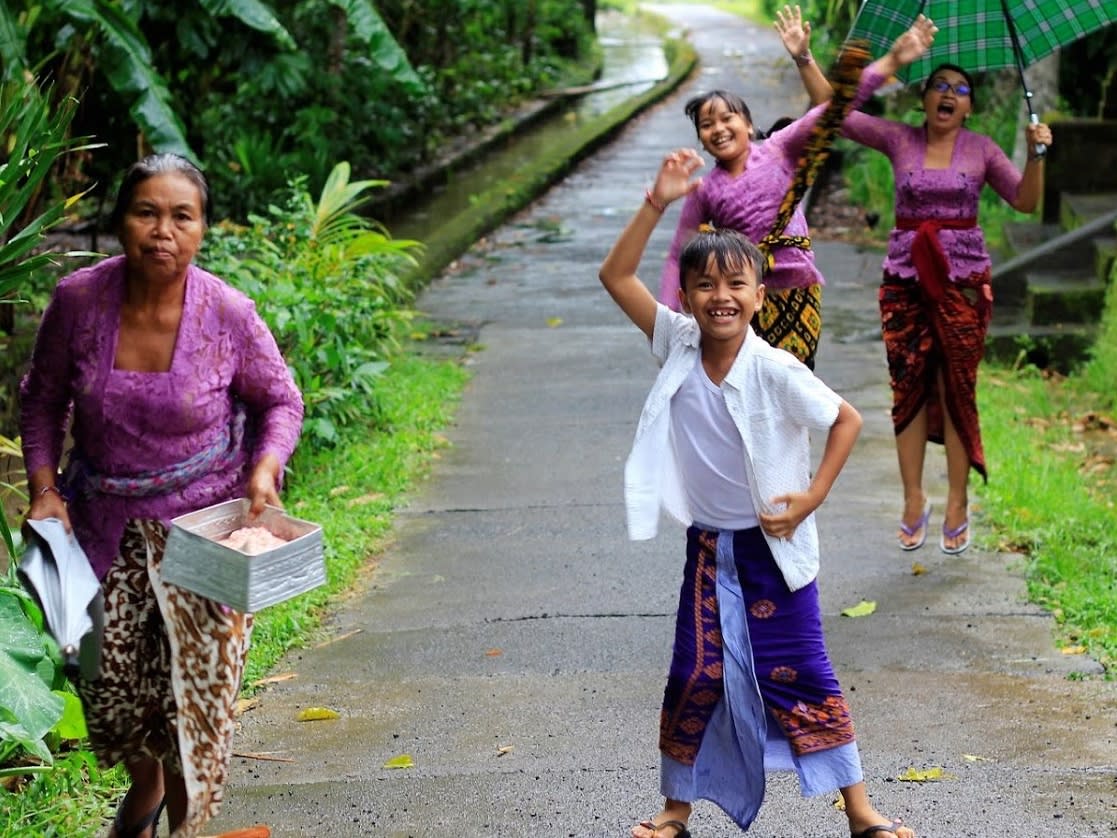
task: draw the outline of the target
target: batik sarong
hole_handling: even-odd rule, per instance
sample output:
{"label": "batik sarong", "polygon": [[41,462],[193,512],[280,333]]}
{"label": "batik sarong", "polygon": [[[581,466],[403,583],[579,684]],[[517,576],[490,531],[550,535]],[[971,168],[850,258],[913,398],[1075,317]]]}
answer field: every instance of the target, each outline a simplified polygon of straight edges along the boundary
{"label": "batik sarong", "polygon": [[851,717],[825,648],[817,586],[814,582],[795,592],[789,591],[759,528],[735,532],[710,530],[693,525],[688,531],[687,559],[677,615],[675,645],[661,712],[660,747],[665,762],[664,795],[686,801],[702,796],[717,803],[744,829],[755,817],[763,797],[765,760],[773,751],[770,740],[782,740],[790,754],[790,767],[798,772],[804,795],[826,793],[862,780]]}
{"label": "batik sarong", "polygon": [[131,520],[127,523],[119,554],[101,583],[106,607],[100,678],[93,681],[78,680],[77,687],[83,703],[91,748],[106,768],[141,756],[161,760],[167,769],[184,777],[188,799],[188,815],[173,838],[191,838],[218,812],[227,776],[234,728],[234,705],[238,694],[251,632],[252,616],[233,611],[214,601],[161,581],[160,571],[167,531],[159,522]]}
{"label": "batik sarong", "polygon": [[[986,335],[992,309],[992,292],[989,270],[968,278],[944,283],[937,301],[916,281],[885,274],[879,293],[883,340],[885,345],[893,397],[892,415],[894,430],[897,435],[907,428],[922,408],[927,408],[928,440],[941,445],[944,441],[943,402],[962,442],[971,467],[987,479],[976,397],[978,367],[984,353]],[[940,372],[943,391],[940,395]]]}
{"label": "batik sarong", "polygon": [[754,317],[752,325],[755,331],[769,343],[794,355],[813,370],[822,326],[821,313],[822,285],[812,285],[802,288],[793,288],[782,290],[767,290],[763,304]]}

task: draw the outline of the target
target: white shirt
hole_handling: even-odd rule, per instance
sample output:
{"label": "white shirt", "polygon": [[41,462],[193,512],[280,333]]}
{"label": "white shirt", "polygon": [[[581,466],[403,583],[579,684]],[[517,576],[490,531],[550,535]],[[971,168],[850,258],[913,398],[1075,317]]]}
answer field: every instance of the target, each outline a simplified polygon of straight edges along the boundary
{"label": "white shirt", "polygon": [[[743,442],[746,474],[756,510],[765,510],[772,497],[809,489],[811,474],[809,430],[828,430],[835,422],[842,399],[788,352],[771,347],[750,328],[738,356],[722,384],[726,405]],[[661,508],[686,525],[693,523],[680,470],[670,438],[671,400],[699,358],[700,331],[694,319],[659,304],[650,350],[662,367],[642,409],[633,445],[625,467],[625,498],[629,536],[635,540],[655,537]],[[764,535],[790,590],[798,590],[818,576],[820,547],[813,513],[800,524],[792,538],[783,540]]]}
{"label": "white shirt", "polygon": [[710,379],[698,357],[696,362],[671,400],[671,421],[670,438],[683,480],[689,509],[695,520],[711,529],[736,531],[757,527],[759,522],[748,484],[742,440],[726,404],[724,390]]}

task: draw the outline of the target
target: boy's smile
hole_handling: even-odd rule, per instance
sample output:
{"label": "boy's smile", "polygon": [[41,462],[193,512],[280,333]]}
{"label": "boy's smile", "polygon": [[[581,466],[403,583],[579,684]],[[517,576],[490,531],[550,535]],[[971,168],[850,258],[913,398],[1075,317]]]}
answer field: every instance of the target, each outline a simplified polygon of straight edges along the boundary
{"label": "boy's smile", "polygon": [[761,307],[764,295],[764,286],[758,283],[750,268],[728,271],[723,274],[719,269],[713,257],[702,275],[692,275],[686,278],[684,289],[679,291],[682,310],[694,316],[703,337],[721,341],[742,342],[755,312]]}

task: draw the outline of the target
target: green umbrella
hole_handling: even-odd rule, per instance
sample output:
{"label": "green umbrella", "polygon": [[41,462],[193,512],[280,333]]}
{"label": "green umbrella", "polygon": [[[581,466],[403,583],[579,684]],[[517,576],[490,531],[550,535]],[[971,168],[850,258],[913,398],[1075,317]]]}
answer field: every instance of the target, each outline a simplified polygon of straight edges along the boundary
{"label": "green umbrella", "polygon": [[938,63],[951,62],[974,73],[1003,68],[1018,68],[1032,121],[1037,121],[1031,105],[1031,95],[1024,78],[1024,68],[1057,50],[1117,20],[1117,0],[864,0],[849,37],[866,39],[881,52],[889,49],[896,38],[910,27],[921,12],[933,21],[939,29],[930,51],[900,72],[901,80],[913,82],[925,78]]}

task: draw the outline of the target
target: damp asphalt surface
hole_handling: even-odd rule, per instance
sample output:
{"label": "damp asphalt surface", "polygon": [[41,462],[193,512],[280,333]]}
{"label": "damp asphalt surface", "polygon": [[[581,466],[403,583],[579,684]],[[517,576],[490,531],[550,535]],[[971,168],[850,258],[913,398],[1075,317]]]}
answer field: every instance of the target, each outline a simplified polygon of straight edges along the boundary
{"label": "damp asphalt surface", "polygon": [[[234,758],[223,811],[210,833],[267,822],[275,836],[625,836],[633,823],[659,811],[657,728],[683,553],[683,528],[665,520],[657,540],[629,543],[623,521],[622,470],[642,402],[656,372],[645,343],[606,296],[595,276],[603,256],[635,208],[666,150],[696,141],[681,108],[688,95],[717,85],[743,92],[760,127],[806,106],[795,71],[773,31],[705,7],[666,5],[655,10],[688,29],[701,58],[700,70],[671,96],[639,117],[541,198],[478,244],[428,287],[419,303],[424,313],[472,335],[479,348],[468,357],[473,376],[448,437],[452,443],[399,518],[393,542],[363,586],[328,619],[334,643],[292,653],[278,668],[297,675],[262,692],[259,705],[242,716],[235,751],[279,758]],[[1097,681],[1098,665],[1054,646],[1052,617],[1026,602],[1020,558],[984,549],[979,485],[973,493],[977,546],[958,557],[940,553],[934,528],[923,550],[903,554],[894,543],[900,503],[883,348],[874,335],[881,254],[820,240],[816,255],[827,280],[818,374],[860,410],[866,422],[856,450],[818,517],[822,543],[821,590],[829,648],[853,712],[870,793],[879,811],[901,817],[927,838],[1117,836],[1117,685]],[[772,838],[848,836],[833,796],[803,800],[789,775],[770,775],[765,806],[749,834]],[[740,834],[714,804],[698,802],[690,826],[696,838]],[[653,237],[641,274],[654,284],[679,210],[674,206]],[[946,492],[942,450],[932,449],[927,470],[937,529]],[[309,706],[330,706],[340,719],[299,723],[296,713]],[[865,599],[877,603],[872,616],[850,619],[839,612]],[[910,769],[942,776],[922,783],[902,779]],[[384,764],[405,754],[414,767],[393,769]],[[989,452],[991,479],[997,480],[996,451]]]}

